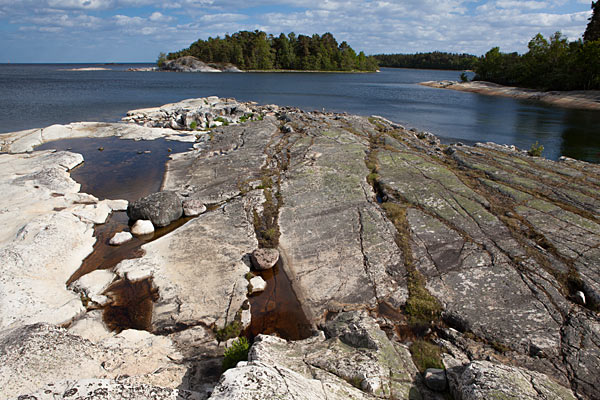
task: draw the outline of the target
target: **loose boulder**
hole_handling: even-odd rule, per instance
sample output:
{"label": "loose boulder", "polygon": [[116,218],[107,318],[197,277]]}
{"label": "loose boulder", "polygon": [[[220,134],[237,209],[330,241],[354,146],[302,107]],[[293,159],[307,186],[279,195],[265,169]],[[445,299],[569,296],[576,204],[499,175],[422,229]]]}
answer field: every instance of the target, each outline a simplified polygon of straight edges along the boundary
{"label": "loose boulder", "polygon": [[264,291],[266,288],[266,283],[262,277],[258,276],[251,278],[250,280],[249,285],[249,290],[250,294]]}
{"label": "loose boulder", "polygon": [[181,201],[175,192],[169,191],[161,191],[142,198],[132,203],[128,206],[127,213],[131,220],[150,220],[155,227],[163,227],[180,218],[183,213],[182,205]]}
{"label": "loose boulder", "polygon": [[128,232],[118,232],[109,241],[110,245],[117,246],[125,243],[129,241],[133,238],[132,234]]}
{"label": "loose boulder", "polygon": [[151,234],[154,232],[154,227],[151,221],[149,220],[137,220],[131,228],[131,233],[136,236],[139,236]]}
{"label": "loose boulder", "polygon": [[255,269],[260,270],[267,270],[273,268],[279,260],[279,251],[276,249],[270,249],[260,248],[252,252],[251,257],[252,263]]}
{"label": "loose boulder", "polygon": [[185,200],[183,203],[183,212],[186,217],[194,217],[206,212],[207,208],[201,201],[197,200]]}

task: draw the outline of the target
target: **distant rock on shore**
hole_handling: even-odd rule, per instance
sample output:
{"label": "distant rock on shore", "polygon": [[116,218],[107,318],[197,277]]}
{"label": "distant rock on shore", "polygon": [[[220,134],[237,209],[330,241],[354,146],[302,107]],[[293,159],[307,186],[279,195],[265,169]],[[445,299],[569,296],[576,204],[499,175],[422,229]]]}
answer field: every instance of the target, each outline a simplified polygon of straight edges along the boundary
{"label": "distant rock on shore", "polygon": [[185,56],[174,60],[166,60],[162,66],[160,66],[160,70],[166,71],[185,72],[243,72],[234,65],[229,63],[210,63],[208,64],[192,56]]}
{"label": "distant rock on shore", "polygon": [[509,97],[530,100],[537,100],[557,106],[568,108],[596,110],[600,110],[600,91],[540,91],[531,89],[499,85],[494,83],[482,81],[460,82],[443,80],[445,81],[433,81],[421,82],[420,85],[436,88],[478,93],[486,95]]}

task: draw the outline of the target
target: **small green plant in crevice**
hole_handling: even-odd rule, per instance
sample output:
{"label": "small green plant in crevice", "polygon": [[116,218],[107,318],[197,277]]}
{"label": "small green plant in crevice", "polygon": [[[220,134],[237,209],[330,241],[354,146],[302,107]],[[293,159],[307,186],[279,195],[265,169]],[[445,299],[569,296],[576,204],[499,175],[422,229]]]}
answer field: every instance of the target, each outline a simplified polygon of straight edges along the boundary
{"label": "small green plant in crevice", "polygon": [[426,328],[433,322],[438,320],[441,314],[442,308],[438,300],[433,296],[429,292],[425,286],[426,282],[425,277],[418,271],[414,265],[412,251],[410,244],[410,229],[406,215],[406,207],[396,203],[390,202],[385,202],[382,206],[385,211],[388,218],[394,225],[397,231],[397,236],[396,241],[404,256],[404,261],[407,274],[407,286],[409,294],[405,307],[405,311],[409,318],[410,325],[414,328]]}
{"label": "small green plant in crevice", "polygon": [[425,340],[416,340],[410,345],[409,349],[411,353],[413,361],[418,370],[423,373],[429,368],[434,368],[445,369],[441,359],[442,349],[438,346]]}
{"label": "small green plant in crevice", "polygon": [[223,342],[229,339],[237,337],[241,334],[242,329],[242,325],[240,321],[235,320],[221,328],[216,330],[215,334],[216,338],[219,342]]}
{"label": "small green plant in crevice", "polygon": [[536,141],[534,145],[533,143],[528,151],[529,156],[538,157],[542,156],[542,154],[544,150],[544,146],[540,144]]}
{"label": "small green plant in crevice", "polygon": [[245,337],[238,337],[231,345],[231,346],[225,349],[224,355],[224,359],[222,364],[222,368],[223,372],[227,370],[236,366],[238,362],[243,361],[247,361],[250,344]]}
{"label": "small green plant in crevice", "polygon": [[197,122],[196,121],[192,121],[194,122],[191,122],[190,127],[191,130],[196,130],[198,126]]}
{"label": "small green plant in crevice", "polygon": [[422,326],[428,326],[434,321],[438,320],[441,314],[442,308],[438,300],[428,292],[425,286],[425,279],[422,274],[413,267],[406,268],[408,273],[407,279],[407,283],[409,295],[405,306],[405,310],[409,317],[409,323],[415,327]]}
{"label": "small green plant in crevice", "polygon": [[362,381],[363,381],[360,377],[356,376],[355,376],[345,379],[345,380],[354,387],[359,389],[362,390]]}
{"label": "small green plant in crevice", "polygon": [[259,247],[264,248],[274,248],[278,247],[280,234],[278,223],[279,209],[282,203],[280,192],[273,193],[273,181],[269,176],[263,177],[261,186],[265,200],[263,204],[263,212],[261,216],[255,209],[253,213],[253,221],[256,235],[259,243]]}
{"label": "small green plant in crevice", "polygon": [[215,121],[220,122],[225,126],[227,126],[229,125],[229,121],[222,117],[217,117],[213,120]]}
{"label": "small green plant in crevice", "polygon": [[240,117],[239,122],[242,123],[246,123],[244,122],[248,121],[249,117],[246,115],[244,115]]}

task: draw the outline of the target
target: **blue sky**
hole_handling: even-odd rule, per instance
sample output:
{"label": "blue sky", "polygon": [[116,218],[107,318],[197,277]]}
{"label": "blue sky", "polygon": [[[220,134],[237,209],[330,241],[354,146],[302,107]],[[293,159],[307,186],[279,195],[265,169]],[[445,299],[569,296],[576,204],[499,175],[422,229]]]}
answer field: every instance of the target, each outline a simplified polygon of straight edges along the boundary
{"label": "blue sky", "polygon": [[560,30],[572,40],[580,38],[591,14],[591,0],[487,0],[369,0],[365,1],[311,0],[222,0],[0,0],[0,62],[154,62],[161,51],[169,52],[184,48],[199,38],[214,37],[243,30],[260,30],[275,34],[293,32],[307,34],[331,32],[340,42],[345,40],[357,51],[362,50],[366,53],[408,53],[438,50],[482,54],[494,46],[500,46],[502,51],[525,51],[528,40],[538,32],[548,35]]}

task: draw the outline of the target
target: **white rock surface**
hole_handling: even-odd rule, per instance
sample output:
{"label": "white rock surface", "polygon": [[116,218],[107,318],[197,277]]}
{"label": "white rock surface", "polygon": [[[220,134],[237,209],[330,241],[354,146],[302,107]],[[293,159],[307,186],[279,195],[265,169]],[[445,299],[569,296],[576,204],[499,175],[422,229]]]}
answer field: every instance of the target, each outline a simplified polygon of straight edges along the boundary
{"label": "white rock surface", "polygon": [[263,278],[259,276],[256,276],[249,280],[249,290],[250,294],[264,291],[266,289],[266,285],[267,285]]}
{"label": "white rock surface", "polygon": [[134,224],[131,229],[131,233],[136,236],[151,234],[155,231],[154,227],[151,221],[147,220],[137,220]]}
{"label": "white rock surface", "polygon": [[72,180],[67,171],[83,161],[82,155],[66,152],[43,151],[18,155],[0,154],[0,223],[2,227],[0,234],[0,258],[2,262],[2,273],[0,277],[0,330],[16,323],[46,322],[59,323],[69,322],[85,311],[78,295],[65,287],[65,282],[91,251],[94,241],[92,223],[81,219],[72,212],[81,206],[75,203],[80,185]]}
{"label": "white rock surface", "polygon": [[42,324],[34,324],[0,332],[0,392],[2,398],[9,398],[37,391],[44,385],[65,380],[77,380],[91,378],[120,378],[120,382],[126,384],[143,384],[174,388],[181,382],[187,371],[186,367],[178,364],[182,356],[174,347],[170,339],[141,331],[126,330],[115,336],[108,336],[95,343],[54,326]]}
{"label": "white rock surface", "polygon": [[119,232],[115,234],[114,234],[112,238],[110,239],[109,244],[115,246],[121,245],[133,239],[133,235],[129,232]]}
{"label": "white rock surface", "polygon": [[90,297],[102,294],[110,285],[115,279],[117,275],[109,270],[95,270],[81,277],[70,285],[70,289],[83,294],[88,297]]}
{"label": "white rock surface", "polygon": [[202,400],[206,397],[202,394],[185,390],[167,388],[143,384],[127,383],[116,380],[106,379],[84,379],[77,381],[71,381],[67,380],[47,385],[38,391],[29,395],[28,399],[49,400],[74,399],[72,398],[91,400],[124,399],[149,400]]}

